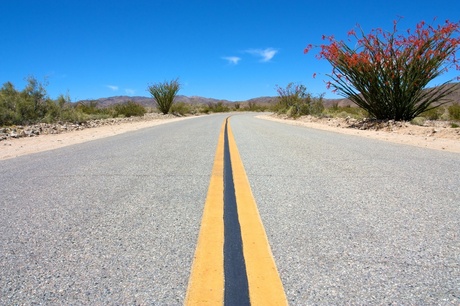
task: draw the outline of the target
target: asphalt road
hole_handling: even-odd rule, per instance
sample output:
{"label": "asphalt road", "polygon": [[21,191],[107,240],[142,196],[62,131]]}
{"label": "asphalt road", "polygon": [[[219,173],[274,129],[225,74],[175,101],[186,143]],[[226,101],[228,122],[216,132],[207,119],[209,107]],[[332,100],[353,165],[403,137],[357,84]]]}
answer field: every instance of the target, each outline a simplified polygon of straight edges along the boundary
{"label": "asphalt road", "polygon": [[[222,114],[171,123],[51,151],[0,161],[0,304],[105,304],[182,305],[185,295],[220,129],[226,115]],[[394,144],[256,119],[250,114],[238,114],[231,117],[232,128],[290,305],[338,304],[460,304],[460,155]]]}

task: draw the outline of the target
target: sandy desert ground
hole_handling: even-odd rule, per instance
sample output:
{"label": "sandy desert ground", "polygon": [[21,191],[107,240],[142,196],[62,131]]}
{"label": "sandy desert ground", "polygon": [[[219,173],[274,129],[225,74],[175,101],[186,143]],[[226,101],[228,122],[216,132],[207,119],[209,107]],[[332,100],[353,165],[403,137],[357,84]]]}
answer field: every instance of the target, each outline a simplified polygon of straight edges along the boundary
{"label": "sandy desert ground", "polygon": [[142,121],[125,122],[114,125],[110,125],[56,134],[46,134],[35,137],[31,137],[5,140],[6,141],[0,141],[0,160],[12,158],[28,154],[49,150],[60,148],[66,146],[116,135],[127,132],[141,129],[176,121],[189,119],[194,117],[183,117],[173,118],[167,117],[163,119],[153,119]]}
{"label": "sandy desert ground", "polygon": [[388,122],[379,126],[373,126],[370,122],[367,127],[352,120],[341,118],[318,118],[309,116],[301,117],[297,119],[290,119],[285,116],[273,115],[262,115],[258,118],[282,122],[288,124],[297,125],[334,132],[370,138],[397,143],[457,153],[460,153],[460,128],[451,128],[449,122],[437,121],[427,122],[425,126],[419,126],[411,124],[408,122]]}

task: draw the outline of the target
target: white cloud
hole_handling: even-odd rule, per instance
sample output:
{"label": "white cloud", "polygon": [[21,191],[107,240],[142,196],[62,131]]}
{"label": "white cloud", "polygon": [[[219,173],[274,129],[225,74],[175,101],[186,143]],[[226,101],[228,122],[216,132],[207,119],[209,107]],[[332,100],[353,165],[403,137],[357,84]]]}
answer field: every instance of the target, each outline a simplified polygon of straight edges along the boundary
{"label": "white cloud", "polygon": [[229,64],[233,64],[234,65],[238,64],[238,62],[242,59],[240,58],[235,56],[232,56],[228,57],[222,57],[222,59],[227,60]]}
{"label": "white cloud", "polygon": [[135,94],[135,90],[127,88],[128,89],[125,89],[126,94],[130,95],[134,95]]}
{"label": "white cloud", "polygon": [[113,91],[118,91],[119,87],[114,85],[107,85],[107,87]]}
{"label": "white cloud", "polygon": [[246,50],[246,52],[255,56],[261,57],[261,62],[269,62],[278,52],[279,51],[273,48],[267,48],[265,49],[252,49]]}

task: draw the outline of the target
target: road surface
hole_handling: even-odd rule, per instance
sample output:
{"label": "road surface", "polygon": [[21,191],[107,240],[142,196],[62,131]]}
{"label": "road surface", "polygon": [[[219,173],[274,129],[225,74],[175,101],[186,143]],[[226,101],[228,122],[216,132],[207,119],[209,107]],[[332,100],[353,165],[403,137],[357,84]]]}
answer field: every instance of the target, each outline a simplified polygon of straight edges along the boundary
{"label": "road surface", "polygon": [[[46,152],[0,161],[0,304],[100,304],[182,305],[185,299],[222,124],[228,114],[220,114],[172,123]],[[233,133],[289,305],[340,304],[460,304],[460,155],[395,144],[256,119],[253,114],[233,114],[230,119]]]}

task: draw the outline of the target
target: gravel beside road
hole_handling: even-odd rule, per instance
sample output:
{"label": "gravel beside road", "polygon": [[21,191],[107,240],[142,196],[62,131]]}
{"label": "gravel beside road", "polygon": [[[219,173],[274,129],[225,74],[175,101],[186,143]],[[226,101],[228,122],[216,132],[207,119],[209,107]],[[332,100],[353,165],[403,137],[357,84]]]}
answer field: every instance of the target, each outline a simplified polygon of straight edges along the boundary
{"label": "gravel beside road", "polygon": [[273,253],[291,305],[330,305],[334,304],[363,305],[403,304],[408,305],[454,305],[460,303],[460,194],[459,190],[460,154],[450,153],[413,147],[256,119],[249,115],[232,116],[232,127],[272,248]]}

